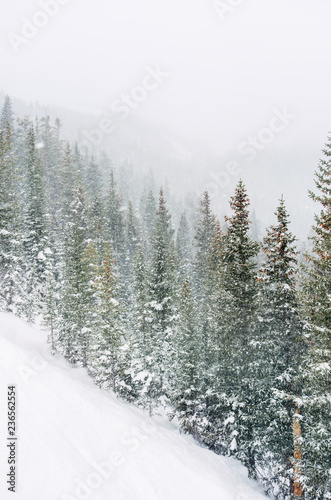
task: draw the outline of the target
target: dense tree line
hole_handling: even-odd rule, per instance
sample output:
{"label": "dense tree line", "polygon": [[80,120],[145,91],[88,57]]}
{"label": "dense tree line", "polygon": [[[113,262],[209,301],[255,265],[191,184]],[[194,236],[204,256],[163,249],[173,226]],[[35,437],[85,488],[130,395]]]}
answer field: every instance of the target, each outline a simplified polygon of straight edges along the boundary
{"label": "dense tree line", "polygon": [[[130,201],[130,187],[125,187],[125,197],[117,184],[116,171],[103,153],[99,158],[90,157],[60,138],[61,122],[57,119],[53,125],[48,116],[31,122],[27,118],[14,120],[11,102],[7,96],[0,116],[0,308],[30,321],[41,321],[47,329],[53,352],[61,353],[71,364],[84,367],[99,386],[143,407],[152,415],[163,405],[171,418],[177,417],[180,428],[219,454],[235,456],[246,465],[252,478],[258,479],[272,497],[285,500],[293,497],[319,500],[331,498],[330,350],[331,244],[331,140],[327,144],[316,174],[317,194],[309,194],[321,207],[314,226],[313,248],[305,266],[299,266],[295,238],[289,230],[289,217],[282,197],[276,210],[274,224],[269,227],[262,241],[258,242],[257,224],[252,228],[249,197],[241,180],[230,202],[230,211],[223,225],[212,212],[209,194],[204,192],[197,212],[191,206],[177,215],[176,233],[163,188],[157,194],[151,176],[145,183],[139,204]],[[125,186],[131,185],[121,170]]]}

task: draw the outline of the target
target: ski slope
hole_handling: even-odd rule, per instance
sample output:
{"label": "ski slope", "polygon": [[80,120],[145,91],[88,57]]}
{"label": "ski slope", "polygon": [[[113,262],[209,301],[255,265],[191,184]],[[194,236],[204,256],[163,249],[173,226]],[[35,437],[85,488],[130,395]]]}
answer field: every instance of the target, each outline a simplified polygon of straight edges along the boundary
{"label": "ski slope", "polygon": [[[246,469],[235,460],[218,456],[194,443],[191,437],[179,434],[177,427],[162,417],[149,418],[147,414],[134,406],[122,401],[96,387],[82,369],[73,368],[59,357],[51,356],[45,333],[6,313],[0,313],[0,498],[20,500],[177,500],[261,500],[266,498],[260,491],[255,483],[247,479]],[[7,386],[15,383],[17,396],[16,494],[7,490],[6,475],[9,470],[7,440]]]}

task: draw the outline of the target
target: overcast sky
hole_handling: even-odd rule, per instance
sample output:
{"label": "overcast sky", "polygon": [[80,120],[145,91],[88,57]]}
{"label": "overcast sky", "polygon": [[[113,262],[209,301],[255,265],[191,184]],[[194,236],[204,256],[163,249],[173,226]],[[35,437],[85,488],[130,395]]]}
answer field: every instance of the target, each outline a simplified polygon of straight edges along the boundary
{"label": "overcast sky", "polygon": [[[206,141],[220,151],[237,147],[238,142],[269,124],[274,108],[285,108],[297,118],[280,141],[303,140],[310,136],[323,143],[331,125],[330,103],[331,73],[329,61],[331,36],[331,2],[327,0],[224,0],[223,5],[234,5],[223,12],[221,0],[217,9],[212,0],[57,0],[62,3],[52,17],[42,14],[41,2],[33,0],[2,1],[1,16],[1,67],[0,88],[14,97],[94,112],[107,113],[112,102],[141,84],[149,68],[158,68],[167,75],[131,112],[169,127],[186,136]],[[34,24],[28,26],[26,19]]]}

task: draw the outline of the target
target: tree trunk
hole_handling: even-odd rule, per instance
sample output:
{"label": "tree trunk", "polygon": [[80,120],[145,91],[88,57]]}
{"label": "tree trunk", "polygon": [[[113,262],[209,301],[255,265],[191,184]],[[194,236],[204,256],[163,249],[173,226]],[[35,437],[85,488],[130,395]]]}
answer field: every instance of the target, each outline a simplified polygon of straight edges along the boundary
{"label": "tree trunk", "polygon": [[302,434],[300,422],[300,413],[297,403],[296,406],[296,412],[293,419],[294,444],[294,499],[296,500],[303,499],[303,490],[302,486],[300,482],[301,471],[302,453],[301,440]]}

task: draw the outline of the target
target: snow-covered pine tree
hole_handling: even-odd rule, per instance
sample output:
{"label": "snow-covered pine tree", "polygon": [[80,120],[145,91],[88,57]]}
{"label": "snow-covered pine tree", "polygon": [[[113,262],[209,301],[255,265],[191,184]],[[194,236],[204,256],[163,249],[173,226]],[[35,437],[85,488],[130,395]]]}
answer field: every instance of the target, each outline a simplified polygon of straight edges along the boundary
{"label": "snow-covered pine tree", "polygon": [[210,246],[216,234],[216,218],[211,209],[211,202],[209,193],[206,190],[200,203],[200,218],[197,224],[195,238],[194,236],[196,250],[194,264],[194,277],[195,293],[197,300],[199,309],[201,310],[202,304],[205,300],[205,289],[207,278],[208,259]]}
{"label": "snow-covered pine tree", "polygon": [[121,299],[126,300],[129,293],[126,286],[125,277],[126,254],[125,249],[125,227],[124,210],[125,208],[122,203],[122,198],[118,192],[113,170],[110,171],[109,186],[105,201],[105,241],[110,241],[113,258],[115,259],[116,263],[119,283],[121,281],[120,293]]}
{"label": "snow-covered pine tree", "polygon": [[45,185],[47,214],[49,214],[50,220],[55,229],[58,223],[57,217],[60,209],[61,197],[60,170],[59,166],[61,161],[62,149],[62,142],[59,137],[60,122],[58,122],[52,127],[49,116],[41,117],[38,137],[36,137],[37,147],[39,151],[40,159],[42,168],[45,175]]}
{"label": "snow-covered pine tree", "polygon": [[153,347],[152,356],[152,370],[155,375],[153,394],[154,403],[157,405],[168,395],[171,360],[171,347],[173,331],[176,315],[177,290],[176,289],[176,268],[175,264],[176,260],[175,252],[174,233],[171,223],[171,216],[166,206],[163,190],[161,187],[159,198],[159,205],[156,214],[155,225],[153,237],[149,293],[150,300],[149,304],[151,321],[150,321],[148,334],[152,337],[148,340]]}
{"label": "snow-covered pine tree", "polygon": [[51,345],[51,350],[53,354],[57,351],[57,343],[60,313],[60,283],[56,269],[57,267],[55,261],[54,253],[49,250],[48,258],[46,262],[45,275],[45,280],[44,297],[42,313],[43,320],[43,324],[49,332],[48,341]]}
{"label": "snow-covered pine tree", "polygon": [[183,283],[179,302],[177,323],[173,338],[173,348],[174,352],[172,373],[171,404],[173,408],[173,414],[177,416],[180,426],[183,431],[191,434],[197,439],[200,433],[199,424],[201,418],[201,414],[203,409],[201,405],[201,368],[202,368],[200,356],[201,349],[199,333],[196,314],[196,309],[188,281],[186,279]]}
{"label": "snow-covered pine tree", "polygon": [[3,133],[4,138],[7,138],[7,132],[12,133],[14,124],[13,115],[12,102],[9,96],[7,95],[6,94],[5,98],[1,113],[0,122],[0,127]]}
{"label": "snow-covered pine tree", "polygon": [[203,335],[202,339],[204,343],[203,350],[205,354],[203,360],[203,386],[204,406],[200,426],[202,440],[211,448],[222,454],[232,453],[236,446],[237,431],[234,424],[234,410],[232,406],[236,399],[232,391],[233,380],[236,376],[236,368],[234,361],[235,338],[231,329],[231,320],[233,298],[230,292],[225,289],[226,270],[225,263],[225,251],[226,235],[222,232],[220,223],[217,221],[214,237],[210,245],[207,261],[207,279],[205,288],[208,299],[205,304],[206,316],[205,324],[208,335]]}
{"label": "snow-covered pine tree", "polygon": [[128,357],[131,353],[127,353],[126,334],[123,324],[123,309],[119,300],[119,292],[114,271],[115,262],[112,257],[110,245],[108,242],[105,247],[103,261],[99,275],[95,280],[96,298],[96,324],[94,330],[93,338],[90,350],[90,356],[89,369],[93,376],[97,384],[106,389],[111,389],[114,393],[123,395],[129,399],[132,392],[132,387],[128,384],[129,380],[129,376],[126,372],[129,368],[130,361]]}
{"label": "snow-covered pine tree", "polygon": [[7,120],[6,131],[6,135],[0,130],[0,232],[0,274],[1,280],[0,303],[0,309],[20,314],[20,304],[23,298],[24,293],[23,288],[23,270],[24,264],[21,229],[22,221],[22,217],[21,208],[17,201],[18,195],[16,182],[16,159],[13,152],[11,130],[10,124]]}
{"label": "snow-covered pine tree", "polygon": [[180,273],[182,277],[190,278],[192,273],[192,251],[193,253],[192,243],[189,224],[185,211],[181,215],[177,234],[176,243],[176,248],[180,263]]}
{"label": "snow-covered pine tree", "polygon": [[147,250],[150,251],[151,247],[152,237],[154,229],[155,217],[157,206],[155,197],[152,189],[147,190],[149,191],[143,193],[140,203],[140,209],[142,225],[142,233],[143,231],[145,245]]}
{"label": "snow-covered pine tree", "polygon": [[136,396],[136,402],[145,409],[152,415],[155,380],[153,351],[154,347],[154,337],[150,329],[151,314],[149,306],[150,300],[149,290],[150,280],[149,268],[145,258],[145,253],[143,247],[139,247],[134,259],[133,282],[133,301],[131,323],[133,353],[131,370],[132,370]]}
{"label": "snow-covered pine tree", "polygon": [[255,430],[255,458],[266,489],[273,493],[273,486],[283,495],[289,494],[293,480],[293,457],[294,453],[293,424],[297,408],[297,402],[302,390],[301,367],[305,344],[304,340],[305,324],[302,318],[296,285],[297,265],[296,239],[289,230],[289,217],[282,197],[276,212],[277,223],[268,228],[262,247],[265,257],[265,262],[261,268],[258,277],[261,284],[259,300],[259,333],[256,344],[257,358],[254,370],[256,373],[255,388],[256,397],[255,402],[256,425]]}
{"label": "snow-covered pine tree", "polygon": [[88,233],[89,235],[86,198],[82,186],[80,186],[74,190],[73,199],[69,207],[65,239],[65,260],[63,282],[61,289],[61,316],[59,328],[59,340],[62,352],[71,363],[80,363],[87,367],[88,349],[90,331],[88,325],[88,319],[93,298],[93,292],[89,284],[91,280],[89,267],[97,257],[90,256],[90,263],[86,253],[89,242]]}
{"label": "snow-covered pine tree", "polygon": [[95,161],[94,157],[92,156],[86,172],[85,184],[88,197],[88,215],[89,221],[90,237],[95,243],[99,255],[102,259],[102,255],[104,244],[104,233],[105,219],[102,186],[102,176],[98,165]]}
{"label": "snow-covered pine tree", "polygon": [[122,273],[122,285],[125,289],[125,300],[127,307],[127,321],[130,322],[132,318],[133,291],[134,271],[134,263],[136,254],[142,243],[141,238],[139,219],[135,213],[132,202],[129,200],[127,214],[125,222],[125,262]]}
{"label": "snow-covered pine tree", "polygon": [[197,318],[201,339],[201,362],[204,367],[202,371],[204,380],[202,386],[206,396],[205,404],[207,408],[209,404],[209,395],[208,390],[211,384],[209,377],[211,365],[210,355],[213,349],[211,342],[209,319],[208,313],[210,290],[208,279],[209,267],[209,254],[212,243],[216,235],[217,224],[217,220],[211,209],[211,203],[209,194],[206,190],[200,203],[200,217],[197,222],[196,231],[194,238],[195,248],[195,253],[192,272],[192,289],[197,307]]}
{"label": "snow-covered pine tree", "polygon": [[133,263],[137,251],[141,244],[141,238],[139,221],[137,216],[135,213],[132,202],[130,200],[128,204],[128,209],[126,221],[126,236],[127,256],[129,260],[129,263]]}
{"label": "snow-covered pine tree", "polygon": [[73,197],[73,193],[80,181],[80,177],[76,171],[74,163],[74,159],[71,148],[69,143],[66,143],[61,159],[59,177],[60,175],[60,197],[61,217],[59,222],[63,222],[62,223],[64,227],[66,224],[66,219],[70,209],[70,205],[72,201]]}
{"label": "snow-covered pine tree", "polygon": [[256,258],[259,248],[258,244],[249,238],[250,221],[248,208],[250,203],[243,182],[240,180],[236,188],[235,193],[230,202],[230,206],[234,212],[232,216],[225,218],[228,223],[227,231],[224,242],[224,291],[231,295],[231,308],[227,320],[227,341],[231,343],[228,348],[231,353],[231,384],[226,390],[228,397],[232,402],[233,415],[230,420],[235,419],[232,424],[237,436],[234,441],[232,432],[229,451],[237,456],[247,467],[251,476],[256,476],[254,444],[254,402],[255,398],[254,389],[256,352],[255,350],[257,297],[256,274]]}
{"label": "snow-covered pine tree", "polygon": [[46,276],[47,257],[49,253],[47,227],[47,220],[45,210],[45,195],[44,176],[39,155],[36,146],[35,134],[32,124],[27,131],[26,142],[25,162],[26,168],[26,203],[24,217],[24,247],[26,267],[26,296],[25,315],[29,321],[32,321],[36,315],[40,313],[43,306],[44,294],[44,288]]}
{"label": "snow-covered pine tree", "polygon": [[109,187],[106,199],[106,216],[105,227],[107,238],[110,242],[114,253],[114,257],[117,261],[120,268],[123,264],[124,256],[125,227],[121,198],[117,192],[115,179],[113,169],[110,174]]}
{"label": "snow-covered pine tree", "polygon": [[309,263],[303,285],[304,307],[311,330],[311,335],[304,366],[304,374],[305,380],[303,400],[303,446],[304,456],[303,465],[306,478],[305,489],[305,498],[317,500],[322,500],[331,498],[331,404],[331,138],[328,138],[318,169],[315,174],[315,182],[318,193],[309,192],[313,201],[320,203],[322,207],[321,212],[315,216],[313,243],[313,253],[307,257]]}

